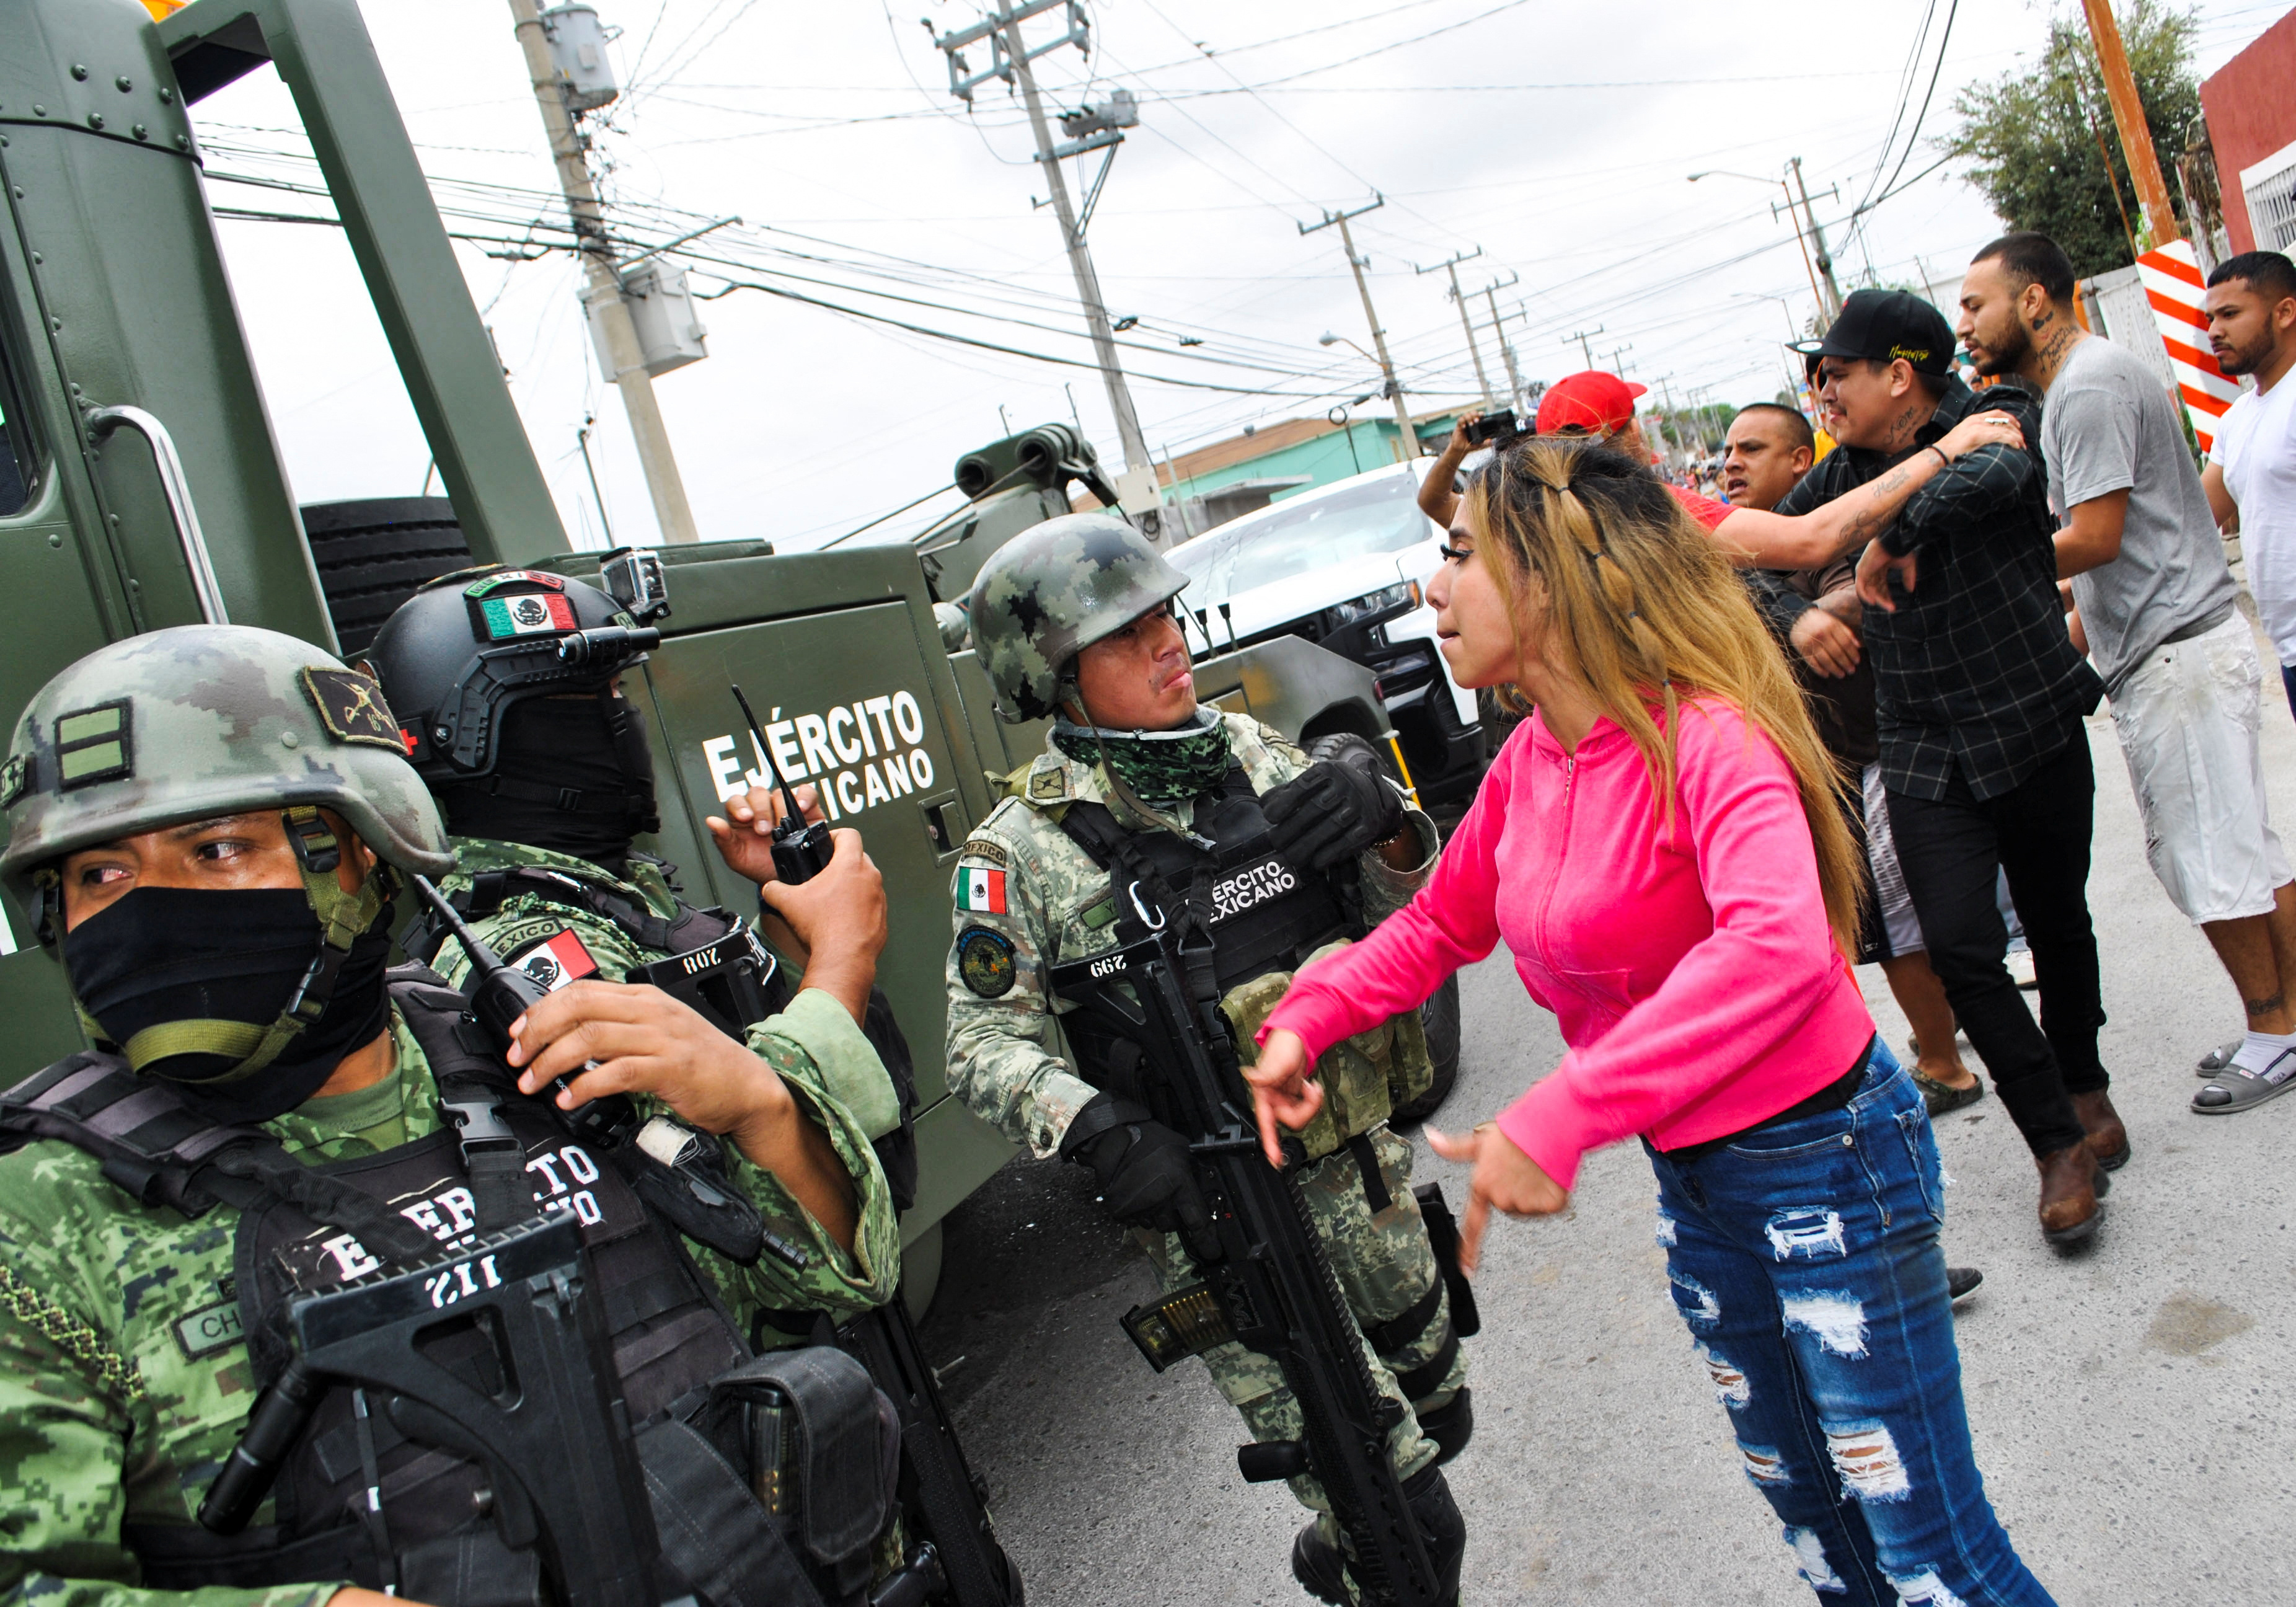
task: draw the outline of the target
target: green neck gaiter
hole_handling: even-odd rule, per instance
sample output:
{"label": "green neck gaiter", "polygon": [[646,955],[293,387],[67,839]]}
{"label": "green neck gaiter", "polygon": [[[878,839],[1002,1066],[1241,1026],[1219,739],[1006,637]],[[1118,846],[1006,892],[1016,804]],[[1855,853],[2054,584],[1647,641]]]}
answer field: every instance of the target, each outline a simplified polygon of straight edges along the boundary
{"label": "green neck gaiter", "polygon": [[1105,762],[1119,781],[1143,801],[1160,808],[1183,803],[1218,789],[1231,763],[1227,728],[1217,711],[1201,708],[1189,725],[1170,732],[1119,732],[1077,726],[1064,719],[1055,722],[1052,734],[1054,743],[1070,759],[1087,766]]}

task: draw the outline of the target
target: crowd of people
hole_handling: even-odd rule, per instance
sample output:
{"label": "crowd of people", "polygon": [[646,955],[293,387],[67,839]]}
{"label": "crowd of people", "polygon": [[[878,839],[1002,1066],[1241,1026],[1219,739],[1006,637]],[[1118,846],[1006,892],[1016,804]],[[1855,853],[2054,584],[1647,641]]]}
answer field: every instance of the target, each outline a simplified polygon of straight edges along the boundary
{"label": "crowd of people", "polygon": [[[1964,1032],[2034,1156],[2048,1242],[2092,1240],[2111,1174],[2136,1152],[2098,1050],[2104,1010],[2087,890],[2095,786],[2085,718],[2107,697],[2161,887],[2218,955],[2245,1014],[2242,1034],[2202,1057],[2197,1113],[2245,1113],[2296,1085],[2296,877],[2267,817],[2259,664],[2221,537],[2233,531],[2296,708],[2296,268],[2275,252],[2234,257],[2209,277],[2209,335],[2225,373],[2252,377],[2202,468],[2152,371],[2081,325],[2064,253],[2021,233],[1977,254],[1953,326],[1911,294],[1862,290],[1804,350],[1821,417],[1760,403],[1731,422],[1719,501],[1658,479],[1623,379],[1587,373],[1549,388],[1536,428],[1458,484],[1463,429],[1421,493],[1449,537],[1427,591],[1451,676],[1524,716],[1447,843],[1358,740],[1300,750],[1251,717],[1200,707],[1174,603],[1186,578],[1112,513],[1053,519],[993,553],[966,600],[969,628],[1004,718],[1049,721],[1044,747],[956,850],[947,977],[948,1087],[1016,1144],[1090,1170],[1105,1209],[1138,1231],[1162,1287],[1135,1339],[1201,1357],[1261,1455],[1312,1513],[1290,1556],[1303,1588],[1341,1607],[1412,1573],[1410,1599],[1456,1603],[1471,1536],[1446,1472],[1472,1439],[1469,1287],[1492,1217],[1562,1210],[1588,1152],[1634,1137],[1651,1161],[1672,1298],[1804,1579],[1827,1603],[2046,1603],[1984,1496],[1962,1395],[1933,1116],[1984,1096],[1956,1045]],[[599,1462],[653,1518],[664,1562],[713,1603],[1020,1597],[898,1308],[898,1210],[917,1185],[907,1047],[874,980],[887,903],[857,832],[840,829],[810,881],[783,879],[784,799],[758,787],[709,824],[727,871],[758,888],[758,928],[692,903],[636,840],[658,825],[644,719],[620,683],[659,637],[582,581],[489,565],[418,592],[356,668],[273,632],[212,624],[128,637],[58,674],[17,723],[0,779],[4,875],[59,961],[94,1044],[0,1096],[0,1582],[12,1597],[220,1607],[539,1604],[551,1521],[494,1494],[513,1454],[361,1382],[284,1367],[317,1302],[379,1270],[457,1263],[434,1308],[503,1286],[477,1250],[551,1214],[580,1226],[584,1258],[500,1298],[587,1300]],[[1078,968],[1104,980],[1152,939],[1185,957],[1199,1048],[1240,1075],[1370,1406],[1353,1495],[1324,1483],[1335,1444],[1276,1355],[1237,1341],[1237,1215],[1201,1162],[1251,1138],[1177,1129],[1153,1037],[1076,1014]],[[1425,1002],[1502,940],[1568,1051],[1492,1120],[1428,1141],[1471,1173],[1459,1230],[1390,1119],[1431,1084]],[[1876,1030],[1853,970],[1877,960],[1915,1030],[1906,1064]],[[468,1009],[456,987],[499,986],[497,959],[448,931],[472,925],[526,980],[516,1010]],[[261,1466],[235,1528],[198,1499]],[[2013,922],[2030,945],[2040,1021],[2006,966]],[[475,1317],[436,1352],[499,1397],[469,1345]],[[394,901],[422,876],[427,918],[401,932]]]}

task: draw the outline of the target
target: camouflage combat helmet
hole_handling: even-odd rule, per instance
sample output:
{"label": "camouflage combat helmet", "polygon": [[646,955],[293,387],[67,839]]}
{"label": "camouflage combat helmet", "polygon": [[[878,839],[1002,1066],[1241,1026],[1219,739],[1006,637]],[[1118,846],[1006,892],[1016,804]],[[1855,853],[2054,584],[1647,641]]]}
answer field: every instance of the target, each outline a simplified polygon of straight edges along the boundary
{"label": "camouflage combat helmet", "polygon": [[[244,1082],[273,1063],[324,1016],[354,944],[386,920],[398,880],[389,868],[440,875],[455,864],[434,802],[406,757],[404,739],[376,682],[303,641],[248,626],[197,625],[140,635],[96,650],[51,678],[19,717],[0,775],[0,802],[10,822],[0,878],[38,914],[41,942],[62,945],[60,860],[76,850],[177,824],[278,808],[296,851],[304,890],[320,926],[313,960],[297,990],[270,1023],[206,1017],[154,1023],[118,1046],[132,1068],[225,1062],[213,1075],[180,1079],[219,1086]],[[386,866],[347,891],[336,873],[341,849],[320,808],[342,816]],[[81,1007],[82,1027],[100,1042],[103,1029]]]}
{"label": "camouflage combat helmet", "polygon": [[0,802],[9,824],[0,876],[29,906],[40,904],[39,873],[78,849],[184,822],[265,808],[320,805],[340,813],[383,861],[411,872],[441,874],[454,864],[434,803],[406,758],[402,734],[375,682],[304,641],[265,629],[201,624],[127,637],[87,655],[50,679],[18,717],[0,777]]}
{"label": "camouflage combat helmet", "polygon": [[998,715],[1011,724],[1049,717],[1058,709],[1062,685],[1078,652],[1177,594],[1189,585],[1189,578],[1158,553],[1143,537],[1114,514],[1093,512],[1056,517],[1026,530],[996,551],[980,569],[969,595],[973,644],[997,694]]}

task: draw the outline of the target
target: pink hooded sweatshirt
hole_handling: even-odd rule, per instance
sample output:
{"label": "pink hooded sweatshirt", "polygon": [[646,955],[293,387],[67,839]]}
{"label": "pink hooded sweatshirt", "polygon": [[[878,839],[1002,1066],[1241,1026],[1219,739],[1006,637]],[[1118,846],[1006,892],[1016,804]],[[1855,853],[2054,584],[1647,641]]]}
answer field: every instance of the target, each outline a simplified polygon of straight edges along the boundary
{"label": "pink hooded sweatshirt", "polygon": [[1600,717],[1573,754],[1563,751],[1538,715],[1520,726],[1496,760],[1427,886],[1363,941],[1303,972],[1262,1031],[1294,1030],[1312,1054],[1426,999],[1445,977],[1506,941],[1530,996],[1555,1014],[1569,1049],[1559,1065],[1497,1117],[1498,1127],[1562,1187],[1572,1187],[1584,1152],[1638,1133],[1666,1151],[1729,1135],[1766,1119],[1844,1076],[1875,1029],[1828,925],[1808,823],[1793,775],[1775,744],[1727,701],[1704,697],[1683,705],[1673,829],[1661,833],[1653,788],[1641,755],[1621,728]]}

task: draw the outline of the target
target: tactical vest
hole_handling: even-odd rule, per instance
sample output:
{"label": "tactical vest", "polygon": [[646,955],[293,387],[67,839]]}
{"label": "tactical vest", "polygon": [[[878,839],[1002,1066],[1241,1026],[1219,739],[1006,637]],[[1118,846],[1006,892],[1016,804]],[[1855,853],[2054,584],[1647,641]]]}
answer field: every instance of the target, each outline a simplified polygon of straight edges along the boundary
{"label": "tactical vest", "polygon": [[[507,1070],[464,1041],[463,996],[412,965],[391,973],[390,998],[429,1057],[445,1103],[463,1123],[377,1155],[305,1167],[260,1129],[216,1125],[168,1083],[136,1076],[114,1054],[77,1054],[0,1095],[0,1145],[56,1138],[98,1156],[105,1177],[144,1205],[200,1217],[220,1201],[239,1207],[234,1283],[256,1382],[268,1386],[290,1360],[289,1302],[426,1259],[531,1215],[566,1212],[578,1222],[609,1345],[653,1501],[665,1559],[716,1607],[858,1602],[869,1581],[871,1544],[890,1521],[898,1424],[892,1406],[840,1353],[827,1369],[784,1356],[750,1362],[747,1344],[631,1172],[660,1165],[643,1154],[598,1153],[539,1103],[517,1095]],[[187,1590],[215,1585],[250,1588],[340,1578],[440,1607],[547,1607],[538,1555],[499,1533],[482,1464],[408,1439],[363,1391],[328,1388],[273,1485],[274,1521],[225,1537],[195,1527],[126,1526],[147,1587]],[[809,1485],[802,1525],[785,1535],[754,1498],[742,1403],[768,1364],[812,1392],[812,1450],[835,1447],[834,1466],[792,1440],[791,1481]],[[486,1376],[494,1353],[475,1333],[441,1338],[439,1360]]]}
{"label": "tactical vest", "polygon": [[[449,901],[466,920],[493,916],[508,898],[523,893],[606,920],[640,947],[665,957],[630,972],[627,980],[659,986],[701,1013],[727,1035],[741,1039],[746,1029],[785,1009],[796,994],[796,983],[728,910],[691,906],[675,892],[674,866],[655,859],[673,890],[676,914],[665,920],[639,900],[591,881],[544,866],[520,866],[480,873]],[[898,1212],[914,1204],[918,1172],[914,1122],[917,1101],[913,1056],[882,989],[873,987],[861,1029],[887,1068],[898,1102],[900,1126],[873,1141]],[[448,939],[443,923],[426,909],[407,927],[401,944],[410,957],[427,965]]]}
{"label": "tactical vest", "polygon": [[[1131,891],[1136,882],[1150,907],[1169,912],[1183,901],[1193,906],[1213,940],[1215,978],[1236,1045],[1244,1054],[1302,963],[1365,932],[1357,890],[1333,873],[1298,870],[1274,849],[1259,796],[1240,765],[1232,764],[1218,793],[1197,800],[1192,824],[1210,851],[1170,831],[1127,832],[1103,805],[1070,804],[1060,819],[1062,831],[1111,877],[1118,946],[1144,939],[1150,928]],[[1390,1319],[1361,1322],[1365,1340],[1390,1367],[1443,1463],[1456,1455],[1472,1436],[1472,1392],[1462,1387],[1439,1406],[1432,1400],[1456,1360],[1460,1338],[1480,1328],[1471,1290],[1458,1268],[1456,1234],[1437,1184],[1414,1189],[1439,1275],[1419,1300]],[[1420,1016],[1414,1010],[1346,1041],[1319,1064],[1326,1095],[1322,1111],[1299,1136],[1311,1164],[1348,1148],[1374,1216],[1392,1203],[1370,1136],[1401,1103],[1425,1090],[1433,1077]],[[1137,1043],[1095,1030],[1086,1012],[1062,1018],[1081,1075],[1096,1088],[1152,1109],[1141,1085],[1143,1053]],[[1452,1316],[1433,1355],[1407,1366],[1403,1359],[1442,1312],[1447,1287]],[[1182,1300],[1202,1289],[1200,1283],[1170,1298]]]}
{"label": "tactical vest", "polygon": [[[1144,939],[1149,930],[1128,890],[1136,881],[1154,906],[1168,908],[1185,901],[1201,911],[1214,944],[1214,974],[1239,1045],[1246,1048],[1300,966],[1327,947],[1365,935],[1358,896],[1337,874],[1294,868],[1274,846],[1260,799],[1242,766],[1232,763],[1218,791],[1196,800],[1193,832],[1211,845],[1209,850],[1169,830],[1127,831],[1103,804],[1070,803],[1061,816],[1062,830],[1111,878],[1115,939],[1119,945]],[[1413,1012],[1365,1034],[1347,1086],[1331,1086],[1328,1107],[1301,1136],[1313,1160],[1372,1131],[1431,1082],[1432,1073],[1418,1015]],[[1141,1103],[1140,1046],[1130,1040],[1102,1037],[1078,1018],[1063,1018],[1082,1077],[1096,1087]]]}

